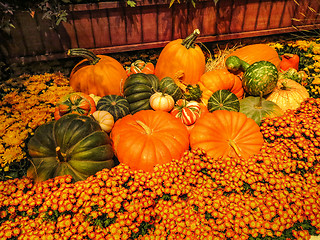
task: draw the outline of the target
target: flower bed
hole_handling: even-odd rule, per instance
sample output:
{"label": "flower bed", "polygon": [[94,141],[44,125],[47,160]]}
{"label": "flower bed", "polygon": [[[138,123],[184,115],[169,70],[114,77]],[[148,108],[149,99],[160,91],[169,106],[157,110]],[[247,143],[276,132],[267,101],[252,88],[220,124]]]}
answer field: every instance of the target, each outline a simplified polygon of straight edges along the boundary
{"label": "flower bed", "polygon": [[25,144],[38,126],[52,119],[56,101],[61,96],[72,91],[68,84],[68,79],[60,74],[47,74],[32,76],[22,76],[16,80],[11,79],[1,86],[1,111],[2,118],[0,149],[3,179],[7,177],[13,178],[0,183],[0,239],[158,239],[309,239],[310,235],[318,235],[320,231],[320,130],[319,126],[320,106],[318,73],[320,69],[319,61],[320,49],[317,40],[291,42],[290,44],[270,43],[281,53],[286,52],[297,53],[301,56],[300,67],[310,75],[304,84],[312,97],[306,100],[298,109],[287,111],[283,116],[263,120],[260,129],[265,141],[260,153],[246,160],[236,158],[216,159],[208,157],[204,151],[195,149],[188,151],[179,159],[173,159],[170,163],[156,166],[153,173],[132,170],[123,163],[109,170],[105,169],[82,181],[76,182],[69,176],[63,176],[37,183],[27,177],[15,178],[20,175],[17,164],[28,160]]}

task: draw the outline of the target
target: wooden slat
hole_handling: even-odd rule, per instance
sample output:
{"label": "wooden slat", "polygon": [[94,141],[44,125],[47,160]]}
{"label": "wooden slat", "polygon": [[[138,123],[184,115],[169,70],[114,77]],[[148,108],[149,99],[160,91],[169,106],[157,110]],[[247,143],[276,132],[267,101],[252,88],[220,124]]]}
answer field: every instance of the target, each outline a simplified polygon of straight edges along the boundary
{"label": "wooden slat", "polygon": [[126,44],[136,44],[142,42],[143,42],[143,38],[142,24],[141,9],[139,6],[137,9],[133,8],[126,8],[125,10],[126,30],[123,34],[127,35],[126,36]]}
{"label": "wooden slat", "polygon": [[157,28],[158,24],[157,19],[157,7],[155,6],[148,6],[144,7],[141,7],[141,15],[142,21],[141,25],[142,31],[142,42],[146,42],[146,43],[150,42],[154,42],[158,40],[157,32],[158,34]]}

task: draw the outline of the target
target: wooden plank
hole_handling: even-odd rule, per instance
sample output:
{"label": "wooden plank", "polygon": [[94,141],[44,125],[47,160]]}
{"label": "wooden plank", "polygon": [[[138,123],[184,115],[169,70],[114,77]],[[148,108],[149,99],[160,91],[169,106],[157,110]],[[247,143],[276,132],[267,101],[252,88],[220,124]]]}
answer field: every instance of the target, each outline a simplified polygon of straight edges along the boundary
{"label": "wooden plank", "polygon": [[242,31],[252,31],[256,30],[258,16],[259,14],[260,1],[252,0],[248,0],[246,5],[245,18],[244,18]]}
{"label": "wooden plank", "polygon": [[168,6],[164,5],[160,5],[157,10],[158,12],[158,16],[157,20],[158,24],[157,30],[158,28],[158,35],[157,37],[158,41],[162,41],[171,40],[173,39],[173,8],[168,8]]}
{"label": "wooden plank", "polygon": [[172,9],[173,7],[173,14],[172,18],[173,24],[173,38],[172,40],[178,39],[182,39],[192,33],[190,32],[191,33],[186,32],[188,31],[188,16],[187,18],[188,12],[188,4],[173,4]]}
{"label": "wooden plank", "polygon": [[115,46],[128,44],[127,43],[127,35],[126,31],[127,31],[125,16],[125,13],[123,8],[116,8],[114,9],[108,9],[109,24],[111,40],[111,45]]}
{"label": "wooden plank", "polygon": [[245,18],[246,9],[245,4],[246,6],[246,0],[239,0],[235,2],[233,2],[232,8],[232,12],[230,26],[230,30],[228,30],[232,33],[242,32],[243,30],[243,26]]}
{"label": "wooden plank", "polygon": [[260,5],[258,15],[256,26],[256,30],[261,30],[268,29],[269,25],[269,20],[271,16],[271,13],[272,1],[260,1]]}
{"label": "wooden plank", "polygon": [[281,20],[283,17],[284,10],[285,6],[285,1],[283,0],[279,1],[272,1],[272,5],[271,12],[269,20],[269,29],[275,29],[280,27],[281,25]]}
{"label": "wooden plank", "polygon": [[[157,32],[158,32],[157,28],[158,24],[157,14],[158,14],[157,10],[157,6],[147,6],[145,7],[141,7],[141,11],[142,25],[141,23],[142,29],[142,42],[144,43],[149,42],[153,42],[158,40]],[[161,22],[160,24],[164,24],[166,23]]]}
{"label": "wooden plank", "polygon": [[126,8],[125,10],[126,30],[125,35],[126,33],[126,42],[127,44],[131,44],[142,43],[143,40],[142,35],[143,35],[142,24],[141,7],[136,7],[138,8]]}
{"label": "wooden plank", "polygon": [[[233,4],[229,4],[231,3],[228,1],[219,1],[217,5],[217,34],[220,35],[230,33],[230,28],[231,24],[232,14],[233,9],[232,8]],[[240,6],[238,7],[244,7],[242,6],[238,5]],[[238,24],[242,24],[242,21],[241,23]]]}

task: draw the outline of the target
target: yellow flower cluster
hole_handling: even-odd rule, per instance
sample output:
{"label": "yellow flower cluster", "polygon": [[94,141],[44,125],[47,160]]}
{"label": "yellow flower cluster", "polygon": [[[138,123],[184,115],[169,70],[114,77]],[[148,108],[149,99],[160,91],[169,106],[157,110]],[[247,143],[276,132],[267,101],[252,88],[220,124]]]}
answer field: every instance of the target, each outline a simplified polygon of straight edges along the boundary
{"label": "yellow flower cluster", "polygon": [[47,74],[40,75],[28,76],[24,75],[15,80],[20,84],[18,88],[10,86],[12,79],[8,80],[7,85],[3,84],[1,88],[2,91],[8,93],[0,100],[0,165],[5,171],[9,171],[9,164],[15,161],[20,161],[26,157],[25,145],[25,141],[34,131],[38,126],[52,120],[55,107],[54,106],[58,99],[62,96],[68,93],[73,92],[72,88],[68,86],[69,83],[67,78],[60,73],[52,74],[45,73]]}

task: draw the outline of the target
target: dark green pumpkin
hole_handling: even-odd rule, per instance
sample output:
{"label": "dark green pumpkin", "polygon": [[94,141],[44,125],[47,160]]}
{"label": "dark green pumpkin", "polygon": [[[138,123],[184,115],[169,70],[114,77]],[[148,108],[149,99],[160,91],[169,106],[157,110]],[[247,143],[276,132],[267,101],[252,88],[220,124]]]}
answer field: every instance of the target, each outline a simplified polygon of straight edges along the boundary
{"label": "dark green pumpkin", "polygon": [[28,143],[28,152],[31,157],[31,165],[28,171],[28,176],[35,179],[36,182],[43,181],[58,176],[67,175],[71,175],[75,181],[84,180],[88,177],[105,168],[111,169],[114,165],[113,158],[114,154],[109,137],[100,127],[97,121],[90,117],[76,114],[68,114],[63,116],[58,120],[39,126],[36,130],[34,135]]}
{"label": "dark green pumpkin", "polygon": [[283,110],[275,103],[271,101],[269,101],[261,97],[256,97],[250,96],[240,100],[240,112],[244,113],[246,116],[252,119],[259,125],[260,125],[263,118],[268,118],[280,116],[284,114]]}
{"label": "dark green pumpkin", "polygon": [[123,94],[126,99],[129,103],[130,108],[130,112],[133,114],[139,111],[152,109],[149,100],[152,94],[153,94],[159,90],[159,79],[153,74],[136,73],[138,74],[133,74],[128,77],[125,82],[123,88]]}
{"label": "dark green pumpkin", "polygon": [[207,107],[209,112],[212,112],[218,110],[223,110],[234,111],[239,112],[240,108],[240,105],[238,97],[233,93],[227,90],[218,90],[212,94],[208,101]]}
{"label": "dark green pumpkin", "polygon": [[129,114],[130,114],[130,107],[128,102],[124,97],[117,95],[106,95],[99,99],[99,101],[97,103],[97,110],[99,110],[108,111],[114,118],[115,123],[118,119],[119,119]]}
{"label": "dark green pumpkin", "polygon": [[181,89],[179,87],[171,77],[163,77],[165,78],[161,79],[159,88],[160,92],[165,93],[172,96],[175,101],[176,101],[182,98],[183,97],[183,93]]}

